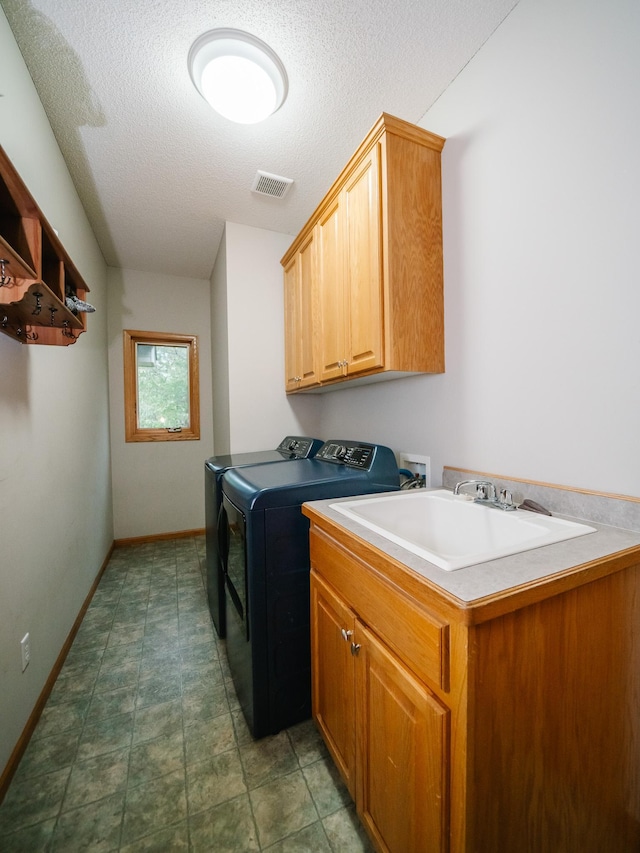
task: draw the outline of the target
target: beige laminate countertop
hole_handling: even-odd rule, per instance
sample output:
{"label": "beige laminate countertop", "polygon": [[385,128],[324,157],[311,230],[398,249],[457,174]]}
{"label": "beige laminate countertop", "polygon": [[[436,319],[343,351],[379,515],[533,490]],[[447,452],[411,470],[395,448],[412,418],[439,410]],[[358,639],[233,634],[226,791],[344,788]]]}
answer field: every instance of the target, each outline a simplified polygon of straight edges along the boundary
{"label": "beige laminate countertop", "polygon": [[[595,532],[572,539],[452,571],[446,571],[440,568],[332,509],[329,505],[354,499],[347,497],[307,502],[305,506],[402,564],[465,605],[498,595],[516,587],[522,587],[601,560],[622,552],[637,549],[636,562],[640,562],[640,531],[602,524],[589,519],[571,517],[554,512],[558,517],[581,522],[596,528]],[[358,496],[358,500],[374,500],[389,492],[376,495]]]}

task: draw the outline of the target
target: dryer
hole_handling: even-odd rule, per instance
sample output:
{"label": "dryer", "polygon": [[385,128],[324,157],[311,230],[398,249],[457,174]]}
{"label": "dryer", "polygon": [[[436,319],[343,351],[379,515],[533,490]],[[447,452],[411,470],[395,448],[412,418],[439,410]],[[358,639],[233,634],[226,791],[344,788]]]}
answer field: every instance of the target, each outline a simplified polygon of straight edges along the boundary
{"label": "dryer", "polygon": [[399,490],[399,472],[393,452],[388,447],[356,441],[333,440],[325,443],[313,459],[300,460],[294,465],[248,467],[226,471],[222,480],[223,499],[219,522],[219,547],[226,589],[227,658],[238,698],[250,731],[255,738],[274,733],[311,716],[310,622],[309,613],[309,521],[301,512],[302,502],[313,500]]}
{"label": "dryer", "polygon": [[275,449],[215,456],[208,458],[205,462],[205,514],[206,536],[206,582],[208,602],[213,624],[219,637],[224,638],[226,634],[225,607],[225,592],[224,579],[219,560],[217,522],[222,500],[222,477],[229,468],[288,462],[313,457],[322,445],[322,440],[304,436],[286,436]]}

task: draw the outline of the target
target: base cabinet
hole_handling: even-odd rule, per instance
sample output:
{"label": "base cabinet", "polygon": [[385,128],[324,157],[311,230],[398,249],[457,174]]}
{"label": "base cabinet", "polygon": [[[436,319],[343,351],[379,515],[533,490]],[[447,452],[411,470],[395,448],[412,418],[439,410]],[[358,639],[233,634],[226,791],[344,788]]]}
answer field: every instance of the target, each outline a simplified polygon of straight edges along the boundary
{"label": "base cabinet", "polygon": [[464,604],[327,517],[311,504],[302,508],[310,520],[313,717],[353,797],[360,818],[376,849],[388,853],[596,853],[639,853],[640,842],[640,546],[554,574],[553,565],[543,579]]}
{"label": "base cabinet", "polygon": [[429,691],[316,573],[311,573],[313,688],[313,712],[328,747],[354,800],[362,822],[379,850],[409,853],[438,853],[447,849],[447,774],[448,712]]}

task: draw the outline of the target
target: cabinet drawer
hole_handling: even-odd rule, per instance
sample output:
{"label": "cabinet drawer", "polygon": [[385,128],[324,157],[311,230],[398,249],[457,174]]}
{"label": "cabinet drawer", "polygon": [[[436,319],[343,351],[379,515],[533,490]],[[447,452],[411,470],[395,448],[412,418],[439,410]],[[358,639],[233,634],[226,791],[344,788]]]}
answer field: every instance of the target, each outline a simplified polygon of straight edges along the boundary
{"label": "cabinet drawer", "polygon": [[371,627],[376,633],[422,680],[444,690],[449,690],[449,625],[388,581],[373,567],[356,558],[316,527],[312,526],[310,533],[311,565],[350,605],[362,621]]}

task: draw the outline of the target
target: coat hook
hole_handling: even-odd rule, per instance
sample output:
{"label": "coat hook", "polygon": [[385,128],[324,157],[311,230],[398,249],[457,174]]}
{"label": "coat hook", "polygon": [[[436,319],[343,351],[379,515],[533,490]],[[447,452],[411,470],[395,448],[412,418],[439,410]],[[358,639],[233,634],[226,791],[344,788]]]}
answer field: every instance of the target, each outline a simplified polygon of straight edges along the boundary
{"label": "coat hook", "polygon": [[50,325],[53,326],[54,324],[55,313],[56,313],[58,309],[54,306],[50,306],[49,310],[50,312]]}
{"label": "coat hook", "polygon": [[76,340],[76,336],[70,328],[67,320],[64,320],[62,326],[62,335],[75,341]]}
{"label": "coat hook", "polygon": [[9,286],[11,282],[11,276],[7,274],[6,266],[10,262],[6,259],[0,257],[0,286]]}
{"label": "coat hook", "polygon": [[41,301],[40,301],[43,295],[41,292],[34,292],[33,295],[35,297],[36,303],[34,310],[32,311],[32,315],[40,315],[42,308]]}

